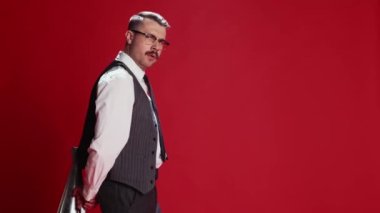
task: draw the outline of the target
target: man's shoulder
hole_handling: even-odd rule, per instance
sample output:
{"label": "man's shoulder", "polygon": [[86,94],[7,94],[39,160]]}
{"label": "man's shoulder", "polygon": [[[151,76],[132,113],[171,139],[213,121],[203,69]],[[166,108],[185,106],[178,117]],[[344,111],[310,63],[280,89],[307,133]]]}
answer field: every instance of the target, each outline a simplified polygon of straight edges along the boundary
{"label": "man's shoulder", "polygon": [[99,79],[99,84],[104,83],[109,83],[113,81],[119,81],[117,80],[124,81],[130,81],[134,79],[132,77],[123,67],[119,66],[115,66],[104,72]]}

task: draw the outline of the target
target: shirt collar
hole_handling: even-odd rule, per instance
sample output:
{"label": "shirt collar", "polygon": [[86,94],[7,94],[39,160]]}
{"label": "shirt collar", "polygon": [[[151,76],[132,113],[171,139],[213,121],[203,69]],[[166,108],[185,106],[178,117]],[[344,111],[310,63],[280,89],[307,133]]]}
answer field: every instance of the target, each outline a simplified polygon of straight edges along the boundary
{"label": "shirt collar", "polygon": [[123,62],[132,72],[135,76],[135,77],[141,81],[143,78],[145,74],[145,73],[135,62],[129,55],[122,51],[119,51],[118,55],[116,56],[115,60]]}

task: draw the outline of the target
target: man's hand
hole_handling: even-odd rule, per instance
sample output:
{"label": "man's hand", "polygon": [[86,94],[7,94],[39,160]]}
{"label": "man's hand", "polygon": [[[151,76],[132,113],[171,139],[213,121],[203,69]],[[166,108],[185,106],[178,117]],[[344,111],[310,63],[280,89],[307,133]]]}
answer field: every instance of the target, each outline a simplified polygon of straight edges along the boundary
{"label": "man's hand", "polygon": [[96,202],[95,198],[89,201],[85,200],[85,199],[82,194],[82,188],[80,187],[75,187],[73,191],[73,195],[75,198],[75,203],[77,212],[80,212],[81,208],[87,210],[91,208],[95,207],[96,203]]}

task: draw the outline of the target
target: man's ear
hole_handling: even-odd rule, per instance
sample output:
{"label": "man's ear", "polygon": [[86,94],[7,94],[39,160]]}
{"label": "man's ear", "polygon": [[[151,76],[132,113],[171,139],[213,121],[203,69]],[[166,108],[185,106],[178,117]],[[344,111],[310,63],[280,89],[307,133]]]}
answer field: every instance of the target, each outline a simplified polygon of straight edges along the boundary
{"label": "man's ear", "polygon": [[133,32],[132,32],[128,30],[125,34],[126,38],[126,40],[127,44],[131,44],[133,39],[133,35],[134,36]]}

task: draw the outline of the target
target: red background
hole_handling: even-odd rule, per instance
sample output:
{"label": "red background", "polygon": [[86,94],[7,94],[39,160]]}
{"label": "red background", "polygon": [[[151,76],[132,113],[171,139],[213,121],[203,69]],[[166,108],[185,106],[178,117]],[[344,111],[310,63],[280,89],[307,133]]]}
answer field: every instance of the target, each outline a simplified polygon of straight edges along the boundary
{"label": "red background", "polygon": [[148,71],[157,96],[170,160],[161,169],[159,183],[159,200],[165,213],[255,212],[264,213],[290,212],[294,213],[317,212],[380,212],[380,186],[379,129],[380,125],[379,0],[313,1],[295,0],[287,1],[271,0],[251,1],[233,0],[153,1],[144,0],[134,1],[73,1],[23,0],[1,2],[1,120],[1,212],[56,212],[71,161],[70,148],[78,144],[92,84],[98,75],[124,45],[124,35],[129,17],[140,10],[157,11],[167,18],[172,26],[167,33],[172,45],[164,54],[161,61]]}

